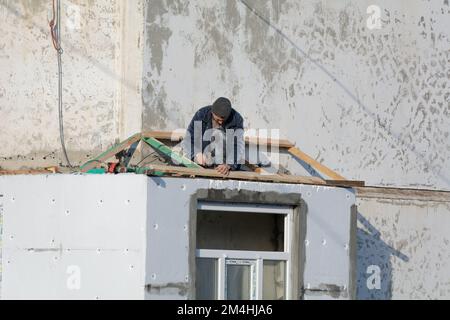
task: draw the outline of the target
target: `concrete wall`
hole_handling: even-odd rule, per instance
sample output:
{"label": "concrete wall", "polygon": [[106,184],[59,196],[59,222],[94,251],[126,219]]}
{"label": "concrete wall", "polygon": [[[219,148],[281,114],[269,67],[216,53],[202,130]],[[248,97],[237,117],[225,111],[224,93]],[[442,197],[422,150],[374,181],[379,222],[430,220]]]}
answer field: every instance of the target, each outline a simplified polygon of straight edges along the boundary
{"label": "concrete wall", "polygon": [[[450,25],[448,0],[378,0],[382,29],[369,29],[367,8],[374,1],[308,1],[286,0],[207,1],[157,0],[112,1],[64,0],[63,22],[65,121],[67,146],[74,162],[79,163],[120,139],[143,129],[173,129],[185,127],[196,108],[208,104],[217,96],[228,96],[245,117],[247,126],[254,128],[281,128],[281,136],[297,142],[299,147],[347,178],[364,180],[373,185],[390,185],[450,190],[450,151],[449,144],[450,112],[448,88],[450,75],[448,30]],[[61,160],[58,131],[56,59],[48,33],[47,20],[49,0],[0,0],[2,36],[0,42],[0,120],[1,166],[6,168],[58,164]],[[75,5],[80,10],[79,28],[71,28],[69,9]],[[294,167],[294,160],[285,160],[288,167]]]}
{"label": "concrete wall", "polygon": [[357,260],[358,280],[357,299],[450,299],[450,192],[438,192],[374,188],[362,188],[357,190],[358,220],[358,228],[357,237],[358,241]]}
{"label": "concrete wall", "polygon": [[[119,175],[74,175],[0,176],[0,206],[3,210],[3,224],[2,247],[3,263],[1,289],[2,299],[184,299],[194,297],[197,201],[219,200],[217,195],[222,196],[224,202],[262,203],[294,206],[292,216],[293,227],[289,231],[292,240],[288,250],[292,264],[291,270],[293,297],[297,299],[301,295],[313,299],[335,298],[346,299],[354,297],[355,239],[356,220],[354,214],[355,195],[351,189],[319,186],[215,180],[148,177],[142,175],[125,174]],[[74,268],[80,271],[73,275]],[[259,253],[252,255],[256,260]]]}

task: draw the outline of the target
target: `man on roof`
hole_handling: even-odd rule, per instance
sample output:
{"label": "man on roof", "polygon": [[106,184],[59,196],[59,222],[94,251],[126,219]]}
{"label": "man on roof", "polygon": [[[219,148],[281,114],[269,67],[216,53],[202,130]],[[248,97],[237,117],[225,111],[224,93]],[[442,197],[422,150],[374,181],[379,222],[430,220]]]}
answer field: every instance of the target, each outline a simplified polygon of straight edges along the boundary
{"label": "man on roof", "polygon": [[221,174],[226,175],[231,171],[240,169],[244,161],[245,148],[243,127],[244,123],[242,116],[233,108],[229,99],[220,96],[212,105],[206,106],[198,110],[193,117],[187,129],[184,145],[185,153],[194,161],[200,165],[207,168],[214,168]]}

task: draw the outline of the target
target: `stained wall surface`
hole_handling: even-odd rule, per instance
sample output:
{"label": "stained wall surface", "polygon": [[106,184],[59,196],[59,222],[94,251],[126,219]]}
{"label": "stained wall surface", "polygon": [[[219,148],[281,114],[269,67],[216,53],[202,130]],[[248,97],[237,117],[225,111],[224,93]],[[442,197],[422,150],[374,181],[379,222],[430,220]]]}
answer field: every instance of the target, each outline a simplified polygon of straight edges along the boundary
{"label": "stained wall surface", "polygon": [[[373,1],[346,0],[342,1],[253,0],[219,1],[143,0],[117,1],[63,0],[64,120],[67,146],[72,163],[78,164],[121,139],[142,130],[185,128],[196,109],[210,103],[218,96],[228,96],[244,117],[247,128],[281,129],[280,136],[295,141],[300,148],[347,178],[365,180],[369,185],[400,186],[450,190],[450,149],[449,62],[450,48],[448,35],[450,9],[448,0],[380,0],[372,7]],[[47,23],[51,2],[42,0],[1,0],[0,79],[0,166],[6,168],[64,164],[60,150],[57,105],[57,78],[56,57],[50,41]],[[296,172],[296,160],[282,159],[284,165]]]}
{"label": "stained wall surface", "polygon": [[[386,185],[441,189],[450,189],[450,150],[449,51],[450,9],[448,0],[427,1],[417,0],[377,1],[373,10],[374,1],[309,1],[283,0],[207,1],[155,0],[147,2],[145,40],[143,98],[143,128],[148,129],[172,129],[186,126],[195,110],[210,103],[218,96],[228,96],[244,117],[248,128],[281,129],[280,136],[295,142],[307,153],[348,178],[364,180],[371,185]],[[283,165],[294,168],[295,160],[285,159]],[[380,13],[380,28],[371,20]]]}
{"label": "stained wall surface", "polygon": [[[122,1],[62,0],[61,5],[61,36],[63,71],[63,113],[65,138],[69,156],[74,165],[85,162],[91,157],[111,146],[117,139],[140,131],[140,118],[134,110],[141,106],[134,101],[140,90],[142,59],[139,48],[142,35],[137,29],[143,22],[141,1]],[[2,146],[0,153],[0,167],[10,169],[66,164],[62,157],[58,121],[58,69],[56,52],[52,44],[48,22],[52,15],[52,1],[40,0],[0,0],[0,27],[2,31],[0,42],[0,140]],[[137,120],[131,120],[126,112],[130,112]]]}

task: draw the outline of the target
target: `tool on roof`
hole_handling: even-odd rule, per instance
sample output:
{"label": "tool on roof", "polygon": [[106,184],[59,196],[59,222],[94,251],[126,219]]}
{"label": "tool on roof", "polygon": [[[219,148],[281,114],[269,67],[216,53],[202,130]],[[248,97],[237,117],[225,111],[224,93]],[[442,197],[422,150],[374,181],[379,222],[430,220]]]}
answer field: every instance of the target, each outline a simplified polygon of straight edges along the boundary
{"label": "tool on roof", "polygon": [[[355,187],[364,186],[364,182],[348,180],[309,156],[287,140],[261,139],[254,137],[245,137],[246,144],[251,144],[271,146],[274,145],[282,149],[286,149],[289,154],[306,163],[317,170],[331,178],[331,180],[328,180],[316,177],[307,177],[285,174],[271,174],[266,172],[258,166],[248,165],[255,172],[236,171],[224,176],[214,170],[205,169],[176,151],[175,151],[159,140],[169,140],[177,142],[183,140],[183,135],[170,132],[154,131],[155,132],[140,133],[132,136],[124,141],[117,144],[80,167],[81,172],[97,174],[114,173],[122,173],[133,172],[138,174],[142,174],[162,176],[178,176],[223,178],[245,180],[288,183],[315,184],[348,187]],[[141,166],[134,166],[130,165],[131,158],[138,145],[142,141],[178,166],[157,165],[153,164]],[[108,163],[107,161],[115,156],[117,161]]]}

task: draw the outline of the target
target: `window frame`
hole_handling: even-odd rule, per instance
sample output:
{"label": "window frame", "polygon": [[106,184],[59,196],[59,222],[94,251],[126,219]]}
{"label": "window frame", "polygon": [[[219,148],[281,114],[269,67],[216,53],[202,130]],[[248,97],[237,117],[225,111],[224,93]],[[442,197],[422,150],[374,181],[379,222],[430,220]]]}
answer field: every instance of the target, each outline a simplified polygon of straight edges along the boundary
{"label": "window frame", "polygon": [[229,260],[251,261],[255,263],[256,283],[255,291],[251,290],[251,299],[259,300],[263,300],[263,270],[264,260],[281,261],[285,261],[286,265],[285,299],[288,300],[292,299],[292,276],[291,272],[292,266],[292,239],[293,217],[294,207],[287,205],[254,204],[248,203],[220,202],[199,201],[197,204],[197,210],[217,211],[221,213],[232,212],[244,212],[264,214],[279,214],[284,215],[284,246],[283,251],[263,251],[231,250],[209,249],[196,249],[196,258],[210,258],[217,259],[218,266],[217,293],[218,300],[225,300],[227,295],[226,290],[226,267]]}

